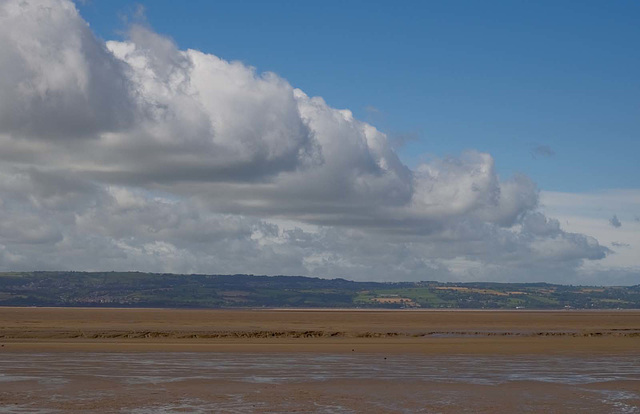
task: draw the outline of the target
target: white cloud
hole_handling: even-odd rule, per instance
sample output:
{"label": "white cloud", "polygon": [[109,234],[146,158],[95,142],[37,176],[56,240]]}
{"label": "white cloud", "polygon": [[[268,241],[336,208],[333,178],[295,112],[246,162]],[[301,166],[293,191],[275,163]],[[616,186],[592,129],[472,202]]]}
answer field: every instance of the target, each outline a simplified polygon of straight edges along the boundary
{"label": "white cloud", "polygon": [[195,50],[180,51],[171,40],[141,26],[132,26],[127,41],[101,43],[68,0],[17,1],[7,0],[0,4],[0,219],[0,269],[132,269],[153,271],[294,274],[386,280],[451,278],[505,280],[554,280],[579,268],[585,260],[600,260],[610,251],[580,229],[566,232],[564,224],[538,213],[538,188],[528,177],[498,178],[492,155],[469,151],[456,158],[433,160],[411,170],[399,159],[386,135],[371,125],[355,119],[350,111],[331,108],[320,97],[310,97],[273,73],[260,74],[250,67]]}
{"label": "white cloud", "polygon": [[62,0],[42,1],[3,1],[0,5],[0,17],[2,24],[0,31],[0,65],[2,72],[0,87],[2,94],[0,101],[0,133],[10,134],[17,139],[32,139],[53,142],[70,139],[92,139],[100,132],[117,130],[131,125],[131,114],[134,109],[130,94],[132,90],[125,72],[127,66],[107,52],[104,44],[97,40],[86,23],[79,16],[73,4]]}

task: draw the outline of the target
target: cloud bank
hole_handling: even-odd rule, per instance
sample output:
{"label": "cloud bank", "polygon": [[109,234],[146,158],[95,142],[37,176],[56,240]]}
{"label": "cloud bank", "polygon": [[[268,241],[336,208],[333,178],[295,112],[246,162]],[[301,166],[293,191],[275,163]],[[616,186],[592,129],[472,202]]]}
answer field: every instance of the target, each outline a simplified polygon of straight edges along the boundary
{"label": "cloud bank", "polygon": [[591,236],[563,231],[559,222],[538,212],[539,189],[528,177],[519,176],[504,180],[497,176],[491,154],[469,151],[457,157],[437,159],[410,169],[398,158],[388,137],[370,124],[355,119],[351,111],[332,108],[321,97],[310,97],[274,73],[257,73],[255,68],[195,50],[179,50],[173,41],[143,26],[131,26],[126,41],[103,41],[97,38],[69,0],[0,1],[0,270],[52,269],[169,271],[173,272],[295,274],[375,280],[557,280],[574,274],[585,260],[602,260],[610,251]]}

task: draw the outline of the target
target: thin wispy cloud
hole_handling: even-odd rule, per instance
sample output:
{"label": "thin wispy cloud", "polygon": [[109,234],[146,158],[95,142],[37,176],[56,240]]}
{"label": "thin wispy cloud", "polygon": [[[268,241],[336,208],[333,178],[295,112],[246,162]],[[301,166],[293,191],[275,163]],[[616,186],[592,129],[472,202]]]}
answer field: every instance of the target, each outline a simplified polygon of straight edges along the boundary
{"label": "thin wispy cloud", "polygon": [[542,157],[547,158],[555,156],[555,152],[550,146],[546,145],[537,144],[532,146],[531,151],[532,157],[537,158]]}
{"label": "thin wispy cloud", "polygon": [[612,246],[617,247],[630,247],[630,245],[629,243],[615,242],[611,242]]}
{"label": "thin wispy cloud", "polygon": [[612,226],[616,228],[620,228],[622,225],[621,221],[618,219],[617,215],[613,215],[609,220],[609,224]]}

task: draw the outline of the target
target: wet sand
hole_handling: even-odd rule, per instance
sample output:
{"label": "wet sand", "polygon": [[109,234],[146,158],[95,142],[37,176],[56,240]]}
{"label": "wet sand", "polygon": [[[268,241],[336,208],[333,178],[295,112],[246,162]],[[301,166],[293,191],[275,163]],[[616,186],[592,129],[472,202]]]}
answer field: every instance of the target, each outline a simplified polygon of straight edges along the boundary
{"label": "wet sand", "polygon": [[504,357],[468,355],[412,355],[350,354],[152,353],[26,353],[0,354],[0,413],[21,413],[81,412],[92,413],[238,413],[251,412],[360,413],[460,413],[533,412],[556,413],[638,413],[640,402],[640,366],[636,358],[625,356],[600,356],[596,358],[533,355]]}
{"label": "wet sand", "polygon": [[508,354],[617,353],[640,352],[640,311],[426,311],[292,310],[192,310],[156,309],[38,308],[0,308],[0,352],[73,351],[106,351],[161,352],[165,351],[242,352],[350,352],[356,348],[361,352]]}
{"label": "wet sand", "polygon": [[492,413],[496,412],[595,413],[640,413],[640,311],[484,311],[220,310],[31,308],[0,308],[0,413],[56,413],[60,412],[115,413],[241,413],[245,412],[376,413]]}

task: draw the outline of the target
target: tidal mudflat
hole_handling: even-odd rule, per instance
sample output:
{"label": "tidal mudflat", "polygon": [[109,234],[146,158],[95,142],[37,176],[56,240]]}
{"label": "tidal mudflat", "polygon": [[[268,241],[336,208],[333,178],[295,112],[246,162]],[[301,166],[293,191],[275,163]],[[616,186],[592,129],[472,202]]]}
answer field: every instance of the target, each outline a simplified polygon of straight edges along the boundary
{"label": "tidal mudflat", "polygon": [[123,412],[146,413],[223,412],[316,412],[320,413],[389,412],[451,413],[456,412],[575,412],[632,413],[640,411],[640,311],[497,312],[475,311],[308,311],[250,310],[236,311],[129,309],[0,308],[0,413],[47,412]]}
{"label": "tidal mudflat", "polygon": [[260,353],[77,353],[5,353],[0,356],[0,413],[40,412],[45,413],[69,412],[175,413],[190,412],[204,413],[217,412],[316,412],[320,413],[393,412],[453,413],[458,412],[579,412],[636,413],[640,406],[640,358],[633,356],[612,356],[582,357],[527,355],[506,356],[397,354],[387,356],[377,353],[368,354]]}

